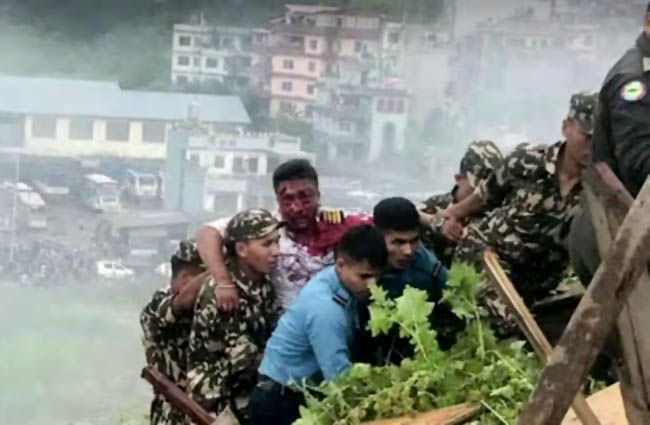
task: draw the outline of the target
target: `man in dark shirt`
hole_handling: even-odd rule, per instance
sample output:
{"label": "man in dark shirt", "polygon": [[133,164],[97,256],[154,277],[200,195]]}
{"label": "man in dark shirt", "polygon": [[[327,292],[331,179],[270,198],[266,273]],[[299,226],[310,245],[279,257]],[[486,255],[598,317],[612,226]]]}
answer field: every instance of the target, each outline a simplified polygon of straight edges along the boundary
{"label": "man in dark shirt", "polygon": [[[648,4],[643,23],[643,31],[638,37],[634,46],[625,53],[607,74],[599,95],[600,110],[595,123],[592,145],[592,157],[594,162],[606,162],[633,196],[637,195],[650,172],[650,95],[648,91],[650,84],[650,4]],[[600,263],[593,226],[584,213],[573,222],[569,246],[572,264],[582,283],[587,286]]]}

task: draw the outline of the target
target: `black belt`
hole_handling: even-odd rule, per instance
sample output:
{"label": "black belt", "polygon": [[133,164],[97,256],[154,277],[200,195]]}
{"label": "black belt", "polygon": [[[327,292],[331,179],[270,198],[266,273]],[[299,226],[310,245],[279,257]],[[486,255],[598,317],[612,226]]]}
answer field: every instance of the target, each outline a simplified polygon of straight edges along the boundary
{"label": "black belt", "polygon": [[277,382],[271,378],[265,375],[259,373],[257,387],[263,390],[268,392],[277,393],[281,395],[290,395],[303,396],[303,393],[288,386],[283,385]]}

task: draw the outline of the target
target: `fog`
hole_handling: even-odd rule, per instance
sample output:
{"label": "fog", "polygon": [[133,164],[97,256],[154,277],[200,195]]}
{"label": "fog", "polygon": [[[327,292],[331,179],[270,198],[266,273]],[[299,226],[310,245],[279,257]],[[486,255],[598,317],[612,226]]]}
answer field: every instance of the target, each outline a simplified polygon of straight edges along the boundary
{"label": "fog", "polygon": [[[521,142],[551,143],[562,139],[561,126],[572,94],[584,90],[597,91],[609,67],[633,43],[639,32],[645,1],[563,0],[417,0],[400,9],[399,2],[356,0],[321,2],[358,8],[385,7],[392,22],[405,25],[392,52],[398,62],[381,89],[407,102],[393,129],[392,138],[371,126],[379,114],[367,111],[368,125],[340,126],[323,140],[320,118],[305,122],[305,112],[290,108],[273,116],[273,84],[225,78],[219,82],[179,84],[172,79],[192,74],[172,71],[178,62],[173,25],[195,21],[202,16],[208,23],[257,29],[285,13],[282,1],[76,1],[14,0],[0,6],[0,93],[0,159],[0,386],[0,425],[146,424],[151,390],[138,376],[144,363],[138,314],[155,289],[169,283],[163,267],[178,240],[191,234],[205,220],[234,213],[239,208],[259,205],[273,209],[275,201],[271,189],[272,164],[291,157],[305,157],[313,161],[322,177],[323,205],[365,212],[384,196],[404,195],[416,201],[451,189],[455,172],[470,140],[493,139],[506,153]],[[44,199],[45,206],[34,206],[19,196],[18,181]],[[156,183],[151,193],[138,192],[129,169]],[[249,76],[259,72],[270,49],[255,54]],[[90,174],[103,174],[114,181],[106,184],[87,180]],[[194,148],[185,132],[205,138],[203,146]],[[147,97],[146,91],[181,94],[187,97]],[[169,149],[174,136],[186,144],[174,155]],[[236,146],[247,153],[245,161],[224,150]],[[208,101],[205,96],[229,96],[223,103]],[[85,81],[61,83],[61,79],[102,81],[98,87]],[[5,77],[20,77],[26,92]],[[99,262],[116,262],[111,275]],[[346,111],[347,115],[362,114],[360,105]],[[416,10],[436,18],[426,23]],[[83,110],[87,104],[100,111],[94,115]],[[127,104],[121,95],[138,91]],[[251,159],[252,153],[266,152],[268,157]],[[242,110],[251,122],[237,122]],[[133,274],[116,275],[118,267]],[[206,175],[217,176],[210,187]],[[160,223],[154,230],[142,223]]]}

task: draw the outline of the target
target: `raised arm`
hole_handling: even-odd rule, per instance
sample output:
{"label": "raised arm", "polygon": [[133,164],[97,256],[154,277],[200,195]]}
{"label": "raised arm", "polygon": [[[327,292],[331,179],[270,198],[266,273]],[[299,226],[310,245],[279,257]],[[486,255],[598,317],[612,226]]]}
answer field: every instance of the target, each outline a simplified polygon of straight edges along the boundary
{"label": "raised arm", "polygon": [[208,271],[214,279],[216,283],[215,289],[218,294],[218,307],[224,311],[232,311],[237,308],[239,301],[238,291],[230,279],[229,273],[225,265],[224,252],[223,234],[227,220],[219,220],[216,222],[204,225],[200,228],[197,234],[197,245],[199,253]]}

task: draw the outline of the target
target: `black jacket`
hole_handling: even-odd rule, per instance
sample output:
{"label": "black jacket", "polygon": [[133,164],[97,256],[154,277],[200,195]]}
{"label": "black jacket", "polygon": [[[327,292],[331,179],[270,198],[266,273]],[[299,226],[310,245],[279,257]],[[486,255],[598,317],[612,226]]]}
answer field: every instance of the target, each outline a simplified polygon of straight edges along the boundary
{"label": "black jacket", "polygon": [[600,109],[594,131],[592,147],[594,161],[606,161],[634,197],[637,195],[650,171],[650,40],[642,33],[637,40],[635,46],[626,52],[608,73],[599,95]]}

